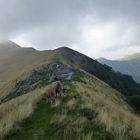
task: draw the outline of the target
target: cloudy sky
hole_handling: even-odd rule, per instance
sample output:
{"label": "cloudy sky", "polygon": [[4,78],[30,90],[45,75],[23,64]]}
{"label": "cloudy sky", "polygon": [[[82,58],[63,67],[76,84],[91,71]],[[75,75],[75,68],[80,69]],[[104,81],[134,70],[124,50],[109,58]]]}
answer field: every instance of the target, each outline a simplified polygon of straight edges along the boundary
{"label": "cloudy sky", "polygon": [[48,49],[52,49],[63,46],[67,46],[79,51],[93,58],[102,57],[113,59],[118,59],[128,54],[140,52],[140,0],[0,0],[0,40],[10,39],[15,42],[24,47],[33,47],[40,50]]}

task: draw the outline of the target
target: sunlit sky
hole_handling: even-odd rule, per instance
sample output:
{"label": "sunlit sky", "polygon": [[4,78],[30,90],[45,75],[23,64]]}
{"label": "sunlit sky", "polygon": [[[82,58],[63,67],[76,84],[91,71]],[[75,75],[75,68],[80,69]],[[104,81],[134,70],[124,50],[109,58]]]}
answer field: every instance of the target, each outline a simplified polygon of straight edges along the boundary
{"label": "sunlit sky", "polygon": [[66,46],[81,52],[93,58],[103,57],[111,59],[118,59],[123,57],[129,54],[140,52],[140,15],[139,17],[140,9],[140,0],[21,0],[0,0],[0,40],[11,40],[15,42],[23,47],[31,47],[35,48],[39,50],[54,49],[62,46]]}

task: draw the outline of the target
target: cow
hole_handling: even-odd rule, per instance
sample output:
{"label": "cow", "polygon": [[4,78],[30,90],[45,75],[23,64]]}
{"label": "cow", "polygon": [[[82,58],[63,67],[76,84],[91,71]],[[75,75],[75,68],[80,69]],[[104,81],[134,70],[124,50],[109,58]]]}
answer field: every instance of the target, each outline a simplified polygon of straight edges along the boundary
{"label": "cow", "polygon": [[46,96],[47,94],[48,102],[53,103],[54,103],[56,99],[58,96],[62,96],[62,93],[66,92],[65,91],[64,87],[63,87],[59,81],[52,83],[48,89],[46,93],[47,93]]}
{"label": "cow", "polygon": [[49,103],[50,101],[51,105],[54,101],[55,103],[55,92],[54,88],[50,87],[49,88],[47,91],[47,97]]}

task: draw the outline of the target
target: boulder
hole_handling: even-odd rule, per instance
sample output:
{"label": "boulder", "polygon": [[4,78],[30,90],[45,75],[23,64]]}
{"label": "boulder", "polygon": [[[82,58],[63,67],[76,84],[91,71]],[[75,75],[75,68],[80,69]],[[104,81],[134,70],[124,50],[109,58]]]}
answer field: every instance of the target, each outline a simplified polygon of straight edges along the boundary
{"label": "boulder", "polygon": [[71,66],[66,64],[51,64],[47,67],[43,67],[36,69],[33,70],[30,76],[25,79],[21,80],[18,80],[16,83],[15,95],[17,96],[21,94],[26,90],[30,89],[32,85],[41,80],[45,80],[44,79],[48,81],[48,82],[52,82],[62,80],[72,80],[72,77],[74,73],[73,74],[73,70]]}
{"label": "boulder", "polygon": [[53,64],[55,65],[51,64],[48,69],[48,71],[52,74],[49,79],[49,82],[51,82],[59,80],[71,80],[73,75],[72,67],[70,65],[62,64]]}

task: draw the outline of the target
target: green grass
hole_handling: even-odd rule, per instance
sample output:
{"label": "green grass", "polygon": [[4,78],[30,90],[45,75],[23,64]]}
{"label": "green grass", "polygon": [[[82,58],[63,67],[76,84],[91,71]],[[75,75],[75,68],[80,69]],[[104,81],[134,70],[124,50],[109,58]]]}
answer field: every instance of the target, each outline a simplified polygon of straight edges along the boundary
{"label": "green grass", "polygon": [[[100,125],[95,121],[97,113],[90,109],[86,108],[81,109],[80,103],[81,99],[80,97],[81,95],[75,91],[75,87],[72,83],[68,81],[64,81],[63,84],[69,88],[66,95],[59,99],[60,103],[60,104],[54,107],[54,106],[46,102],[46,98],[45,97],[41,100],[32,116],[24,121],[17,130],[8,136],[2,139],[5,140],[56,140],[84,140],[87,134],[92,134],[92,139],[90,140],[112,140],[113,137],[108,133],[107,133],[105,129],[106,128],[101,125]],[[73,99],[77,102],[71,107],[67,106],[68,102],[72,100]]]}
{"label": "green grass", "polygon": [[37,139],[44,140],[44,137],[45,139],[47,135],[48,137],[50,133],[50,131],[45,128],[48,128],[49,124],[49,120],[50,120],[54,110],[52,109],[50,109],[49,104],[46,103],[46,100],[42,100],[38,105],[38,106],[35,111],[33,115],[28,119],[23,122],[20,127],[19,130],[15,131],[14,133],[10,135],[3,139],[8,140],[20,140],[18,139],[26,140]]}
{"label": "green grass", "polygon": [[136,95],[138,96],[135,95],[133,96],[128,96],[127,99],[128,103],[133,107],[137,114],[138,112],[140,115],[140,95]]}
{"label": "green grass", "polygon": [[[31,74],[25,78],[22,79],[22,78],[19,80],[25,80],[30,81],[30,82],[29,86],[26,87],[22,86],[24,87],[17,85],[16,83],[15,86],[11,92],[1,101],[1,103],[11,100],[12,98],[16,98],[16,97],[21,95],[24,94],[25,94],[33,90],[34,89],[36,89],[38,87],[43,87],[49,84],[50,84],[49,79],[50,77],[47,75],[43,75],[35,77]],[[83,82],[84,84],[84,81],[82,79],[82,74],[84,74],[80,71],[76,69],[73,69],[74,74],[72,80],[73,78],[73,81]],[[22,87],[22,90],[20,91],[20,95],[16,95],[16,93],[17,89],[21,88]],[[42,66],[41,69],[47,69],[48,66],[44,67],[46,66]],[[68,84],[67,80],[63,80],[65,81],[63,82]],[[54,62],[57,64],[56,62],[58,61]]]}

